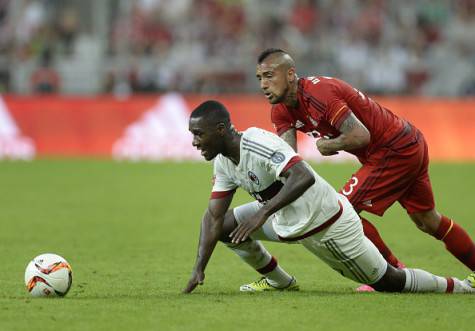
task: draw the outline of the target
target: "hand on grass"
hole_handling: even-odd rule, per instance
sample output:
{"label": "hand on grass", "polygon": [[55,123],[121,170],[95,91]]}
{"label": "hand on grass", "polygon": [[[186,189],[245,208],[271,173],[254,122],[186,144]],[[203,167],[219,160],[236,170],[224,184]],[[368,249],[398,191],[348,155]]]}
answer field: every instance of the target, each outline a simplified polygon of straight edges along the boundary
{"label": "hand on grass", "polygon": [[205,276],[204,272],[194,270],[190,279],[186,287],[183,291],[183,293],[187,294],[192,292],[196,287],[198,285],[203,285]]}

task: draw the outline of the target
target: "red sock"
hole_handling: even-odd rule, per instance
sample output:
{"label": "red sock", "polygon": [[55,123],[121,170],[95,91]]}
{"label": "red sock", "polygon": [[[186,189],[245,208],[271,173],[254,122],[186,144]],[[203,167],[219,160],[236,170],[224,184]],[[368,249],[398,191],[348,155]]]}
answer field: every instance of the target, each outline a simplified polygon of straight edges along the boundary
{"label": "red sock", "polygon": [[433,235],[436,238],[444,242],[447,250],[472,271],[475,271],[475,244],[465,230],[452,220],[442,215],[439,227]]}
{"label": "red sock", "polygon": [[400,262],[397,258],[386,245],[380,235],[376,228],[370,222],[364,218],[360,217],[362,222],[364,233],[369,240],[377,247],[379,251],[388,263],[397,268]]}

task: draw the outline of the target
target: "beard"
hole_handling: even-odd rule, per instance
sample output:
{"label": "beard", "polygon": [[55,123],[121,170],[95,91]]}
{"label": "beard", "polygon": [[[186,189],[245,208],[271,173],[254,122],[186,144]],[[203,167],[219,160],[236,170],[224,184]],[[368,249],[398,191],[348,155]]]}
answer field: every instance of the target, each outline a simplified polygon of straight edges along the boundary
{"label": "beard", "polygon": [[285,99],[285,95],[281,95],[279,96],[275,96],[275,98],[271,100],[270,99],[268,100],[270,104],[277,104],[282,103]]}
{"label": "beard", "polygon": [[289,86],[287,86],[283,92],[279,95],[274,95],[275,97],[275,99],[271,100],[268,101],[272,104],[286,103],[285,102],[285,101],[287,97],[289,90]]}

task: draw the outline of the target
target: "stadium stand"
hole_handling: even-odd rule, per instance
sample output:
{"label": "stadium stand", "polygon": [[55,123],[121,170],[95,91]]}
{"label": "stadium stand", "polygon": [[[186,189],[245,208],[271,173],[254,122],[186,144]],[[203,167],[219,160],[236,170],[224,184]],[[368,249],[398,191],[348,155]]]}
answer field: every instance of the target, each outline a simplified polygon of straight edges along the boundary
{"label": "stadium stand", "polygon": [[[475,95],[475,0],[439,1],[381,0],[349,1],[345,0],[265,0],[257,1],[235,0],[100,0],[0,0],[0,91],[21,94],[33,92],[95,95],[102,93],[128,94],[133,93],[162,92],[173,90],[203,93],[255,92],[254,68],[256,55],[263,49],[270,46],[288,49],[294,56],[301,71],[341,77],[369,93],[439,96],[458,96]],[[45,53],[49,58],[48,70],[58,75],[57,86],[51,90],[35,88],[35,75],[44,65]]]}

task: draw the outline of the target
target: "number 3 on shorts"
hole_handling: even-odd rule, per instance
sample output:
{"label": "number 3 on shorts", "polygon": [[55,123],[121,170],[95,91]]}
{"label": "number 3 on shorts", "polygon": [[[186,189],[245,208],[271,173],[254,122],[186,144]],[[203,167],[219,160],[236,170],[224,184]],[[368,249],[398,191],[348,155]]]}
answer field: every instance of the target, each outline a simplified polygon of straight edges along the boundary
{"label": "number 3 on shorts", "polygon": [[[347,196],[351,195],[354,189],[354,188],[358,183],[358,179],[356,176],[352,176],[348,184],[343,188],[342,193],[346,196]],[[348,186],[348,190],[347,188]]]}

